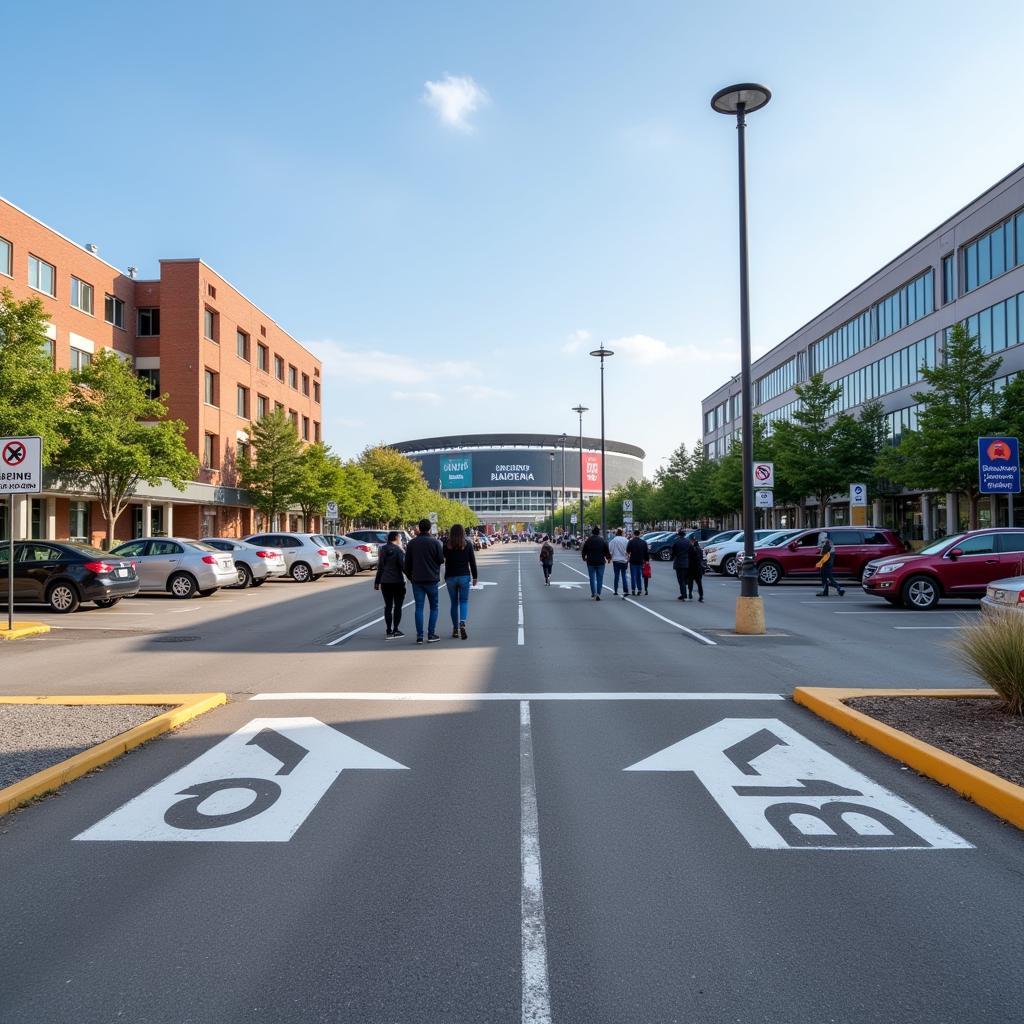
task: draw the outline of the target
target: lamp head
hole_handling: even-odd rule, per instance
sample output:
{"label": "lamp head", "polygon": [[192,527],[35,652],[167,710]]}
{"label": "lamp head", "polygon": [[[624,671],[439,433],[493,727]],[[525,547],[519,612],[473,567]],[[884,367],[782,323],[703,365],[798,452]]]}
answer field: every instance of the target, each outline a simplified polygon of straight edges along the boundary
{"label": "lamp head", "polygon": [[598,357],[602,359],[613,356],[614,352],[613,351],[602,347],[596,350],[591,351],[589,354],[594,357]]}
{"label": "lamp head", "polygon": [[723,114],[736,115],[741,108],[745,114],[761,109],[768,103],[771,97],[770,90],[761,85],[752,83],[745,83],[730,86],[722,89],[715,93],[711,100],[711,106],[715,111]]}

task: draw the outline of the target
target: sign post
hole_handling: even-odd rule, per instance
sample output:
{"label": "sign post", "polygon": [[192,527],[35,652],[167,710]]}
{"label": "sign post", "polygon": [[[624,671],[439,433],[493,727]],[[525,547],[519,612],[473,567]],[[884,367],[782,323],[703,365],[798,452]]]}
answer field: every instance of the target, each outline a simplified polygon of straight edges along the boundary
{"label": "sign post", "polygon": [[850,487],[849,495],[850,515],[850,525],[861,526],[867,525],[867,506],[868,502],[867,491],[867,485],[862,483],[852,483]]}
{"label": "sign post", "polygon": [[7,576],[8,632],[13,632],[14,596],[14,494],[40,493],[42,489],[41,438],[37,436],[0,438],[0,495],[6,495],[8,507],[8,571]]}
{"label": "sign post", "polygon": [[327,502],[326,513],[327,519],[331,521],[337,521],[339,514],[338,503],[333,501]]}
{"label": "sign post", "polygon": [[1006,494],[1008,501],[1008,525],[1012,528],[1014,519],[1013,495],[1021,492],[1021,476],[1019,446],[1019,440],[1015,437],[978,437],[979,489],[982,494]]}

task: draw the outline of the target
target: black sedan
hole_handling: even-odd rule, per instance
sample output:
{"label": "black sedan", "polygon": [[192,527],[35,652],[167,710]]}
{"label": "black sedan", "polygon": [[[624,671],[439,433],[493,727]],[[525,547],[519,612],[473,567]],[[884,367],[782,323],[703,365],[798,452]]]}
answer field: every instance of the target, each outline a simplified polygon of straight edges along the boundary
{"label": "black sedan", "polygon": [[[119,558],[87,545],[61,541],[21,541],[14,544],[14,567],[13,582],[15,603],[43,603],[56,613],[75,612],[82,602],[92,602],[102,608],[110,608],[123,598],[137,595],[140,584],[136,563],[129,559]],[[6,604],[9,546],[5,541],[0,548],[0,603]]]}

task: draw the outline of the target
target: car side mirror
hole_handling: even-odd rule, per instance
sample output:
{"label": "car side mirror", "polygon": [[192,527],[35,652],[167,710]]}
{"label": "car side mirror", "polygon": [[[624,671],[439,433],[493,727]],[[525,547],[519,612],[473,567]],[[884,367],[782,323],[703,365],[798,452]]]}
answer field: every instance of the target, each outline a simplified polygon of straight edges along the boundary
{"label": "car side mirror", "polygon": [[949,557],[954,560],[964,554],[963,550],[959,548],[956,548],[947,553]]}

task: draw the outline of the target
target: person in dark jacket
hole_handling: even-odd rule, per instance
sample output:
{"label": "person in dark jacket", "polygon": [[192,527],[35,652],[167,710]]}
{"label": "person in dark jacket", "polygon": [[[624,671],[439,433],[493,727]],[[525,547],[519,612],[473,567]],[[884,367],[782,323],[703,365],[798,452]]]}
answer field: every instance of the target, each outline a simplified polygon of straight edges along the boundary
{"label": "person in dark jacket", "polygon": [[633,596],[637,596],[645,591],[643,573],[644,564],[650,561],[649,547],[646,541],[638,534],[634,532],[627,545],[627,552],[630,569],[630,585]]}
{"label": "person in dark jacket", "polygon": [[673,542],[671,550],[674,568],[680,591],[678,600],[685,601],[687,594],[687,580],[689,571],[690,553],[690,545],[683,528],[679,528],[677,535]]}
{"label": "person in dark jacket", "polygon": [[845,592],[834,575],[835,557],[835,544],[824,531],[819,538],[821,556],[818,563],[820,574],[822,589],[816,596],[829,597],[829,585],[833,586],[840,596],[844,596]]}
{"label": "person in dark jacket", "polygon": [[611,562],[611,555],[609,547],[602,535],[599,527],[595,526],[590,537],[584,542],[581,551],[581,555],[588,568],[592,600],[600,601],[606,563]]}
{"label": "person in dark jacket", "polygon": [[424,603],[429,601],[429,616],[427,638],[428,643],[438,642],[440,638],[436,633],[439,605],[438,588],[441,568],[444,563],[444,551],[439,541],[431,535],[431,524],[429,519],[421,519],[418,524],[418,535],[410,541],[405,552],[404,569],[406,577],[411,581],[415,606],[415,619],[417,635],[416,644],[424,643]]}
{"label": "person in dark jacket", "polygon": [[689,599],[693,599],[694,583],[697,587],[699,603],[703,603],[704,597],[702,579],[704,572],[704,554],[699,544],[697,534],[692,534],[689,539],[690,548],[689,553],[689,561],[687,573],[687,587]]}
{"label": "person in dark jacket", "polygon": [[404,568],[404,551],[399,543],[400,535],[397,531],[390,531],[387,537],[387,542],[379,549],[379,560],[373,588],[383,593],[386,633],[385,640],[399,639],[405,635],[399,628],[406,591]]}
{"label": "person in dark jacket", "polygon": [[452,638],[468,639],[467,625],[470,587],[477,583],[478,575],[473,544],[467,540],[463,525],[455,524],[451,529],[444,547],[445,581],[449,596],[452,625]]}
{"label": "person in dark jacket", "polygon": [[553,567],[554,553],[554,549],[550,543],[545,541],[540,550],[540,560],[544,576],[545,585],[550,586],[550,579]]}

